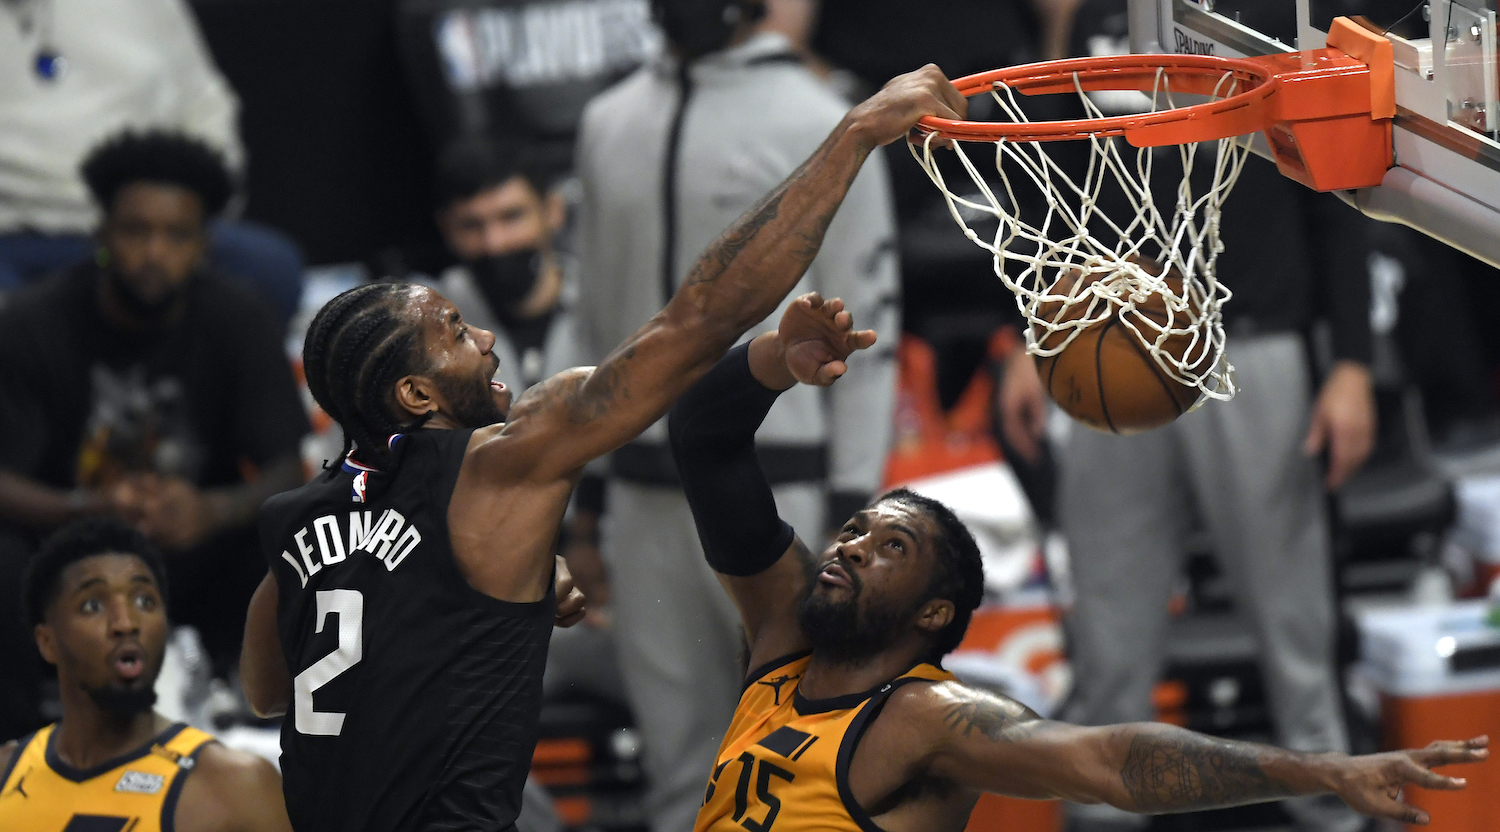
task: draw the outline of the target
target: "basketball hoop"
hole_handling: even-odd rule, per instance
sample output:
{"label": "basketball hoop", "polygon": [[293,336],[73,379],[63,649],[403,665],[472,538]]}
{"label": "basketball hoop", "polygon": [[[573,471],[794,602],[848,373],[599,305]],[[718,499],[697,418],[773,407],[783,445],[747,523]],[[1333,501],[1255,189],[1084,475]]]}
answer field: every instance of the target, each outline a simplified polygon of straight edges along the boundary
{"label": "basketball hoop", "polygon": [[[1391,162],[1390,120],[1394,113],[1390,43],[1342,18],[1336,21],[1326,49],[1241,59],[1201,55],[1126,55],[1052,61],[981,73],[953,82],[966,97],[989,92],[1001,116],[988,122],[923,118],[911,152],[944,196],[952,216],[968,238],[992,254],[995,272],[1013,294],[1027,322],[1027,351],[1040,359],[1057,356],[1087,329],[1113,318],[1131,332],[1165,376],[1207,398],[1229,400],[1235,392],[1220,311],[1231,292],[1216,279],[1221,209],[1243,168],[1250,148],[1237,137],[1263,132],[1282,173],[1320,191],[1378,185]],[[1032,121],[1017,95],[1076,94],[1088,117],[1069,121]],[[1143,92],[1150,105],[1144,112],[1107,116],[1088,94],[1108,90]],[[1081,175],[1068,173],[1049,155],[1046,142],[1087,141],[1089,160]],[[974,189],[957,193],[948,185],[934,152],[939,138],[948,140]],[[1174,188],[1153,190],[1153,175],[1169,165],[1155,148],[1174,144],[1181,180]],[[1104,189],[1118,189],[1135,216],[1106,216],[1097,203]],[[993,146],[994,173],[983,172],[964,145],[983,142]],[[993,234],[981,235],[973,226],[987,219],[999,223]],[[1208,97],[1206,102],[1179,107],[1182,96]],[[1046,205],[1023,219],[1024,205]],[[1195,172],[1208,183],[1195,188]]]}

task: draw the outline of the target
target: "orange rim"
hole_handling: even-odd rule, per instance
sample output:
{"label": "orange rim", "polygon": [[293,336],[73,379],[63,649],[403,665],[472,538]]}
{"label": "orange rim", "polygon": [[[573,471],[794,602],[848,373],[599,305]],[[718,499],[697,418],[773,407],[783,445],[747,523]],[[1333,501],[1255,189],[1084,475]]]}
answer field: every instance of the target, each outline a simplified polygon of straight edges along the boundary
{"label": "orange rim", "polygon": [[1242,89],[1237,94],[1205,103],[1155,112],[1094,119],[1041,122],[978,122],[925,117],[917,125],[918,131],[964,141],[1053,141],[1124,135],[1137,147],[1215,140],[1259,131],[1274,121],[1265,112],[1264,102],[1276,91],[1275,71],[1262,60],[1227,58],[1205,55],[1141,54],[1057,60],[989,71],[960,78],[953,83],[965,97],[988,93],[1001,83],[1026,95],[1059,94],[1077,91],[1125,90],[1207,95],[1221,94],[1226,85]]}

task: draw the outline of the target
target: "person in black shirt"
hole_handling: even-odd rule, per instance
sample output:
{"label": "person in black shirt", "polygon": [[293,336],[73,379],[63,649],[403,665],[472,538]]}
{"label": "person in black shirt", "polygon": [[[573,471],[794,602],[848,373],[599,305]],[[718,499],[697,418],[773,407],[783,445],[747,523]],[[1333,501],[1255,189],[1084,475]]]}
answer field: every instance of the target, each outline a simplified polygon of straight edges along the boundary
{"label": "person in black shirt", "polygon": [[548,633],[557,616],[582,617],[578,606],[558,607],[568,588],[554,556],[557,530],[573,486],[586,462],[627,442],[664,415],[675,398],[707,371],[746,330],[775,309],[805,271],[858,170],[875,147],[900,139],[925,114],[959,117],[966,102],[934,66],[897,78],[847,115],[810,159],[711,246],[666,307],[595,368],[571,369],[533,386],[511,407],[509,389],[490,381],[497,366],[491,333],[467,326],[452,303],[427,287],[388,283],[358,287],[328,302],[309,329],[304,357],[310,391],[353,443],[343,462],[302,488],[271,500],[262,512],[263,548],[271,569],[251,605],[242,664],[246,695],[259,714],[291,711],[282,729],[284,788],[294,828],[320,830],[511,829],[536,738]]}
{"label": "person in black shirt", "polygon": [[[84,162],[83,174],[103,212],[97,258],[14,294],[0,313],[0,371],[12,387],[0,406],[0,581],[13,594],[21,563],[42,534],[76,517],[109,514],[129,520],[169,553],[169,568],[174,585],[173,619],[199,629],[220,673],[233,664],[243,612],[258,578],[251,519],[265,497],[302,481],[298,443],[309,427],[272,319],[255,296],[202,269],[207,222],[222,209],[230,193],[230,179],[218,154],[196,140],[165,133],[124,134],[105,143]],[[30,638],[6,619],[0,647],[12,700],[0,712],[14,720],[37,719]],[[14,735],[28,726],[6,722],[0,734]]]}

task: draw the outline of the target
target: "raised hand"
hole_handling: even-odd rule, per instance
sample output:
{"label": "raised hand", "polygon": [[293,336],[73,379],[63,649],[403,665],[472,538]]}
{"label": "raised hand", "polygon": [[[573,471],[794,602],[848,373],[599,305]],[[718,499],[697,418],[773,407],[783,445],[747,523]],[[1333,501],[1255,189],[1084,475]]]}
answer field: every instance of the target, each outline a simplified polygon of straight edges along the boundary
{"label": "raised hand", "polygon": [[847,371],[846,359],[854,352],[872,346],[877,338],[873,330],[854,330],[851,313],[845,311],[843,301],[837,298],[825,301],[816,291],[796,298],[785,311],[779,324],[776,336],[782,347],[786,367],[797,382],[818,386],[829,386]]}
{"label": "raised hand", "polygon": [[1355,810],[1367,815],[1392,819],[1406,823],[1424,825],[1430,821],[1428,813],[1403,801],[1403,790],[1408,785],[1437,790],[1457,790],[1465,788],[1466,780],[1438,774],[1430,769],[1448,765],[1480,762],[1488,759],[1488,736],[1483,736],[1464,741],[1436,741],[1424,748],[1347,758],[1340,767],[1336,793]]}

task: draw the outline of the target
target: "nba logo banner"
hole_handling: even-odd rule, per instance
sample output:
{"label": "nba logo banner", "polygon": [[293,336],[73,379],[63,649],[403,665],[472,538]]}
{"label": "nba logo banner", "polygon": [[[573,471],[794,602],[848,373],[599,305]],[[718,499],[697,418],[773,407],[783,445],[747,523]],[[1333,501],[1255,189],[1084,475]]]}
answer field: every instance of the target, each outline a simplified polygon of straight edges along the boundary
{"label": "nba logo banner", "polygon": [[352,497],[355,502],[363,504],[366,500],[366,492],[368,483],[369,471],[362,471],[355,476],[352,483]]}

